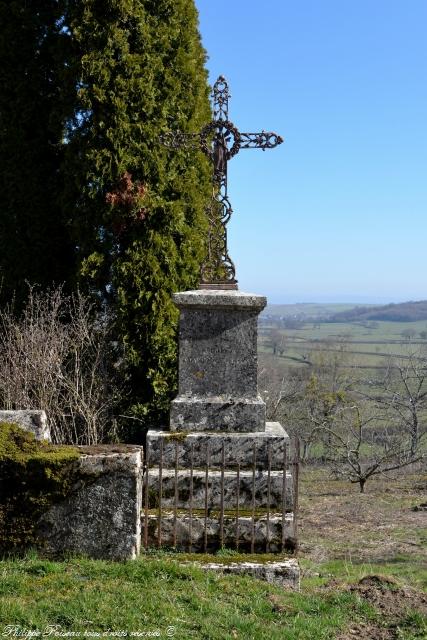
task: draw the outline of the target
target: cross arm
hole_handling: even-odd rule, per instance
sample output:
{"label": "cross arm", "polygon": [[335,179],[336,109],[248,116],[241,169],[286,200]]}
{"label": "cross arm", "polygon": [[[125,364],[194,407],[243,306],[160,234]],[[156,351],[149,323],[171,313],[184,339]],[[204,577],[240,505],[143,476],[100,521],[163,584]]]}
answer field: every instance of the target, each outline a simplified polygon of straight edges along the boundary
{"label": "cross arm", "polygon": [[200,149],[200,134],[196,133],[185,133],[178,130],[174,131],[167,132],[161,135],[160,138],[161,143],[168,148],[177,149],[181,148],[194,149]]}
{"label": "cross arm", "polygon": [[239,146],[241,149],[250,148],[260,148],[264,150],[268,148],[273,148],[283,143],[283,138],[274,132],[269,132],[264,131],[256,133],[250,133],[240,132]]}

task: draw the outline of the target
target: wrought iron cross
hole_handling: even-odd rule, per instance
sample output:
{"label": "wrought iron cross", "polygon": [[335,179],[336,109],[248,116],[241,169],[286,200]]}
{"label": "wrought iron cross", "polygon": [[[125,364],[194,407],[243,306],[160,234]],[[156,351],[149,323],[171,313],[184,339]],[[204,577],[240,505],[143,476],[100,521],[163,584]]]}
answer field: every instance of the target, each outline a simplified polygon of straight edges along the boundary
{"label": "wrought iron cross", "polygon": [[276,147],[284,141],[280,136],[272,132],[246,133],[240,132],[228,118],[228,104],[230,96],[228,84],[224,77],[220,75],[213,87],[213,120],[203,127],[199,133],[168,132],[162,136],[162,143],[169,148],[184,148],[201,149],[213,163],[213,185],[212,198],[207,208],[209,227],[207,257],[201,268],[201,280],[199,289],[238,289],[235,277],[235,266],[228,253],[227,238],[227,225],[233,211],[227,194],[227,162],[242,149],[255,148],[267,149]]}

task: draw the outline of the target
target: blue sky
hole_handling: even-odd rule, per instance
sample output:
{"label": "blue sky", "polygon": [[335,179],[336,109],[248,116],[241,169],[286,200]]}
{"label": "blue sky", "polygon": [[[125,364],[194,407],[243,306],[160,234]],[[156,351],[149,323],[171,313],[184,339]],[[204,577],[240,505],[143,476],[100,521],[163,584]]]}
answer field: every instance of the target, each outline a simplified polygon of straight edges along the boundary
{"label": "blue sky", "polygon": [[271,302],[326,301],[385,302],[427,298],[427,0],[196,0],[203,43],[210,57],[207,63],[211,83],[222,73],[231,86],[230,119],[242,131],[274,130],[285,138],[285,143],[274,150],[242,150],[229,164],[229,193],[234,212],[229,231],[230,255],[236,264],[240,290],[266,294]]}

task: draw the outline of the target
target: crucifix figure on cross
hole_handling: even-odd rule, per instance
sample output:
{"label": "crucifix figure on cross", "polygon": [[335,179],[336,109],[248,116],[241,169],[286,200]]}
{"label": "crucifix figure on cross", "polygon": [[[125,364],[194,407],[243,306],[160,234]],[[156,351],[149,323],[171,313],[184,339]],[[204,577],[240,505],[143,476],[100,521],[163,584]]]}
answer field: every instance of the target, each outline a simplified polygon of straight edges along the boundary
{"label": "crucifix figure on cross", "polygon": [[227,238],[227,224],[232,214],[232,210],[227,191],[227,162],[242,149],[255,148],[267,149],[276,147],[284,141],[280,136],[272,132],[245,133],[238,130],[228,118],[228,104],[230,96],[228,84],[224,77],[220,75],[213,87],[213,120],[204,126],[199,133],[168,132],[162,136],[162,143],[169,148],[189,148],[202,150],[213,163],[213,188],[211,200],[206,210],[209,222],[209,229],[206,258],[201,268],[201,280],[199,289],[238,289],[235,276],[235,266],[228,253]]}

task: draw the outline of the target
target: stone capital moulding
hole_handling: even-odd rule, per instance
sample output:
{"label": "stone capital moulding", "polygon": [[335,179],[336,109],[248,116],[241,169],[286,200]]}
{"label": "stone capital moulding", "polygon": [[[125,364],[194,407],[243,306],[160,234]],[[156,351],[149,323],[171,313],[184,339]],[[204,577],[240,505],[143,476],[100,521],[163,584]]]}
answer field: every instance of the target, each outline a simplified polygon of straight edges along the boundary
{"label": "stone capital moulding", "polygon": [[244,311],[246,310],[259,313],[264,309],[267,303],[266,297],[260,295],[238,291],[216,290],[192,290],[188,291],[175,293],[171,296],[178,309],[192,308],[190,309],[224,309]]}

